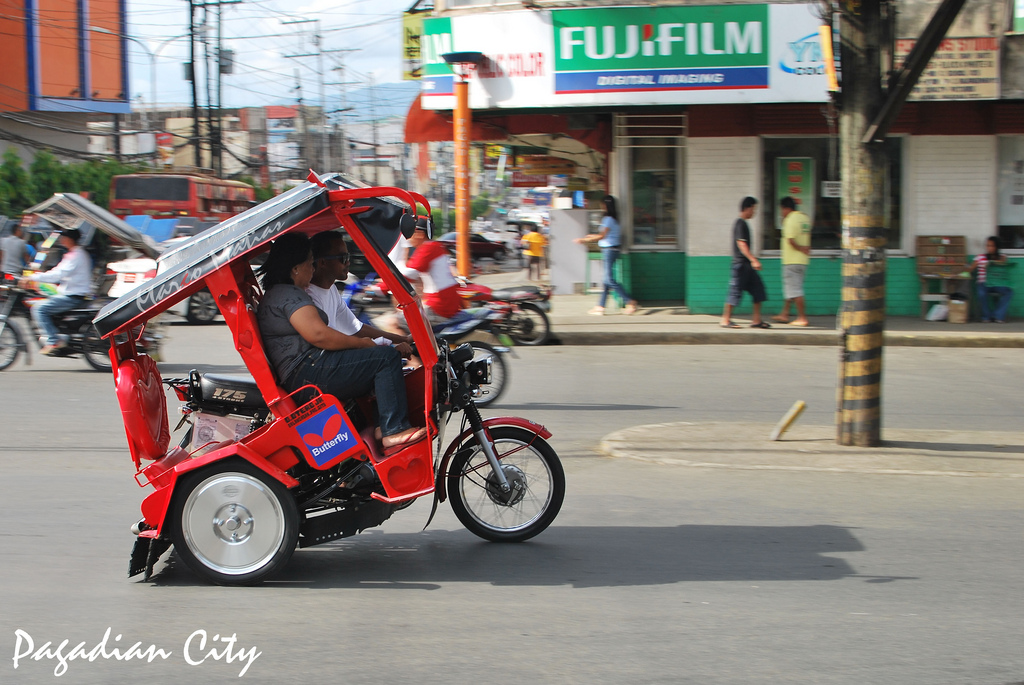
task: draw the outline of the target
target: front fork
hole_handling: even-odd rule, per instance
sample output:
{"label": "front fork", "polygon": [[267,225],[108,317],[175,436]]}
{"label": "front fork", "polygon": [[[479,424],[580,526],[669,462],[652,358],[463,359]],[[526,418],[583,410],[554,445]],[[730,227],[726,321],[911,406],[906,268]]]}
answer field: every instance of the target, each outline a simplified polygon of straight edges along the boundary
{"label": "front fork", "polygon": [[491,467],[497,484],[503,493],[508,493],[511,487],[501,466],[488,431],[482,420],[478,407],[471,401],[464,409],[470,424],[471,429]]}

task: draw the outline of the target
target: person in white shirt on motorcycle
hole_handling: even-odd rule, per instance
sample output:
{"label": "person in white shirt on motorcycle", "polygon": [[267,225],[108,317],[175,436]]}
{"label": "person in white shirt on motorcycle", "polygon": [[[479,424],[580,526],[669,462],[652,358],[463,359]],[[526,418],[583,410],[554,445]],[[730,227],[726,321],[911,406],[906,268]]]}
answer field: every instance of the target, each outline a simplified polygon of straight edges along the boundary
{"label": "person in white shirt on motorcycle", "polygon": [[45,273],[37,273],[21,279],[21,287],[28,287],[34,283],[56,283],[58,294],[32,307],[31,315],[36,324],[46,335],[45,345],[40,352],[46,356],[67,345],[66,336],[61,336],[53,319],[55,315],[77,308],[93,293],[92,274],[92,259],[83,247],[77,244],[82,235],[78,229],[63,229],[58,240],[59,244],[67,250],[59,264]]}

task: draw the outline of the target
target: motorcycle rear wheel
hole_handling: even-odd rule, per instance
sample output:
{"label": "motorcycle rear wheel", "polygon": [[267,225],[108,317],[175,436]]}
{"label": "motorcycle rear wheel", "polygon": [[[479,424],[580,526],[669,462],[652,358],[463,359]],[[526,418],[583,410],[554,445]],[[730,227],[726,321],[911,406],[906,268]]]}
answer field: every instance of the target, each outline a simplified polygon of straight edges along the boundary
{"label": "motorcycle rear wheel", "polygon": [[206,581],[221,585],[252,585],[260,582],[285,566],[295,549],[298,539],[299,514],[294,497],[282,484],[247,462],[232,460],[218,463],[190,474],[178,484],[168,520],[172,528],[171,534],[175,549],[189,567]]}
{"label": "motorcycle rear wheel", "polygon": [[512,313],[508,323],[508,333],[517,344],[528,346],[537,346],[545,344],[550,336],[550,322],[545,312],[538,305],[531,303],[521,303],[518,311]]}
{"label": "motorcycle rear wheel", "polygon": [[23,344],[20,334],[9,319],[0,331],[0,371],[4,370],[16,361],[21,351]]}
{"label": "motorcycle rear wheel", "polygon": [[478,407],[485,407],[496,402],[504,392],[510,373],[506,359],[506,355],[498,352],[493,346],[486,342],[474,340],[469,342],[474,350],[474,361],[487,357],[492,358],[492,382],[488,385],[482,386],[482,390],[486,393],[473,400]]}
{"label": "motorcycle rear wheel", "polygon": [[88,324],[83,331],[83,355],[86,361],[94,370],[104,372],[111,372],[112,368],[112,364],[109,356],[111,344],[109,340],[103,340],[92,325]]}
{"label": "motorcycle rear wheel", "polygon": [[512,490],[503,494],[476,437],[472,436],[461,445],[449,467],[447,489],[453,510],[459,520],[469,531],[486,540],[497,542],[520,542],[533,537],[545,530],[558,514],[564,498],[565,488],[564,472],[556,453],[544,439],[529,431],[518,427],[502,426],[490,430],[497,456]]}

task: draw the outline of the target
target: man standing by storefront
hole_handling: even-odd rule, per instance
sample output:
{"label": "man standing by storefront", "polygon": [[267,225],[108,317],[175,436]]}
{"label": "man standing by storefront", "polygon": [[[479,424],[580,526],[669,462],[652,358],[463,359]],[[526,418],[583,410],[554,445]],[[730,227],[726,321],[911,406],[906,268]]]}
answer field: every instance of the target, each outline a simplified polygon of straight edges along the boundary
{"label": "man standing by storefront", "polygon": [[758,203],[755,198],[748,196],[741,201],[740,214],[733,226],[732,237],[733,260],[727,298],[720,324],[723,328],[741,328],[731,318],[733,309],[739,305],[744,291],[749,292],[753,300],[752,328],[769,329],[771,325],[763,321],[761,315],[762,304],[767,298],[764,285],[758,273],[762,266],[760,262],[753,254],[751,246],[751,236],[748,222],[755,215]]}
{"label": "man standing by storefront", "polygon": [[[782,272],[784,303],[781,312],[772,318],[777,322],[806,327],[809,323],[806,317],[805,304],[804,282],[809,262],[811,235],[811,221],[806,214],[798,210],[795,200],[787,195],[780,202],[780,211],[783,218],[782,229]],[[795,306],[797,318],[790,322],[789,313],[791,303]]]}

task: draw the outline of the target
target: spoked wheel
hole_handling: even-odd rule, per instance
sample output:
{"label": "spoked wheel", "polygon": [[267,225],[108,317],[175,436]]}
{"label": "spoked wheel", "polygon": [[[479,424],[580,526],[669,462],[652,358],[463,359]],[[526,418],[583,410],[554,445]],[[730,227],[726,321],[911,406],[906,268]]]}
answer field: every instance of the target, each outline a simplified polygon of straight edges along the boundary
{"label": "spoked wheel", "polygon": [[505,355],[500,353],[488,343],[480,341],[469,341],[474,351],[473,362],[490,356],[492,363],[492,383],[480,387],[484,394],[474,400],[478,407],[483,407],[495,403],[503,393],[509,378],[509,370]]}
{"label": "spoked wheel", "polygon": [[199,325],[212,324],[219,313],[220,313],[212,294],[208,290],[204,289],[195,293],[190,297],[186,314],[186,319],[189,323]]}
{"label": "spoked wheel", "polygon": [[20,335],[14,327],[9,319],[0,331],[0,371],[9,367],[17,358],[22,348],[23,344]]}
{"label": "spoked wheel", "polygon": [[90,323],[82,329],[83,339],[83,351],[85,359],[89,366],[98,371],[105,372],[110,372],[112,369],[112,365],[109,354],[110,354],[111,341],[102,339],[94,327]]}
{"label": "spoked wheel", "polygon": [[460,447],[449,468],[447,488],[454,513],[466,528],[479,537],[495,542],[517,542],[526,540],[545,530],[558,514],[564,498],[565,476],[558,457],[545,440],[524,429],[513,427],[498,427],[490,431],[498,459],[511,489],[504,493],[476,438],[472,437]]}
{"label": "spoked wheel", "polygon": [[294,498],[282,484],[246,462],[232,461],[217,464],[189,475],[176,488],[177,492],[170,512],[174,547],[189,567],[206,580],[223,585],[255,584],[281,569],[291,557],[298,539],[298,511]]}
{"label": "spoked wheel", "polygon": [[550,324],[546,313],[534,303],[524,303],[519,305],[519,311],[513,313],[509,321],[509,335],[518,344],[529,346],[535,346],[544,344],[550,336]]}

